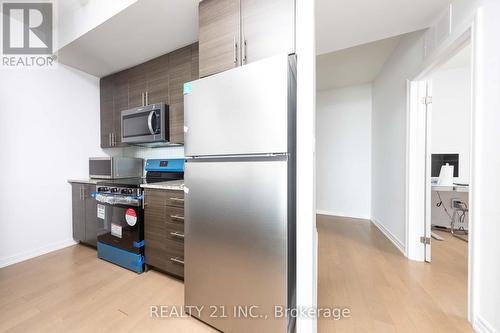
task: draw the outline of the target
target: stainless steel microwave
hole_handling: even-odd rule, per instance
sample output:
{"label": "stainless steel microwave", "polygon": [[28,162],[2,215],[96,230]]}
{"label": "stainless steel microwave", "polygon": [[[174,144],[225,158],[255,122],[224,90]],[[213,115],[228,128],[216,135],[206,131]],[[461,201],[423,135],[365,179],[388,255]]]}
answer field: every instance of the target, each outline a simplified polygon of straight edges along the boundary
{"label": "stainless steel microwave", "polygon": [[89,158],[89,177],[99,179],[109,179],[128,178],[143,177],[143,159],[139,158],[115,157],[95,157],[93,158]]}
{"label": "stainless steel microwave", "polygon": [[163,143],[168,143],[169,139],[169,112],[168,105],[162,104],[152,104],[127,110],[121,111],[121,138],[122,142],[132,144]]}

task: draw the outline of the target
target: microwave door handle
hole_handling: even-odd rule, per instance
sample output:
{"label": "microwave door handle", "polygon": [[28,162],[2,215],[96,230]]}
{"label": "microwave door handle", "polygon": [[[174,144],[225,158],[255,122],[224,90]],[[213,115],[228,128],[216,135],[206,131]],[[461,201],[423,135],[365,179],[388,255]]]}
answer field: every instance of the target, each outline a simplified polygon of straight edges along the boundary
{"label": "microwave door handle", "polygon": [[155,129],[154,131],[152,121],[154,114],[155,116],[155,111],[151,111],[148,117],[148,126],[149,130],[152,135],[155,135]]}

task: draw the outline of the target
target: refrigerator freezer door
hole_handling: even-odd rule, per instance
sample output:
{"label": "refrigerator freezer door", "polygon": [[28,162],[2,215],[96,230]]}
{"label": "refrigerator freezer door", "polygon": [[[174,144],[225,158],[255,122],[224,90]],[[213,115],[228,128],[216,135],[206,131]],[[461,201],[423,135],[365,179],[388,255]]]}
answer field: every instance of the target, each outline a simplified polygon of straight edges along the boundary
{"label": "refrigerator freezer door", "polygon": [[[185,305],[190,306],[204,306],[200,319],[224,332],[287,332],[287,318],[274,318],[273,314],[276,306],[281,306],[286,310],[287,298],[287,160],[275,160],[263,159],[250,161],[230,159],[216,161],[186,162],[185,184],[186,188],[185,237]],[[195,310],[191,315],[198,316]],[[264,317],[251,318],[260,315]]]}
{"label": "refrigerator freezer door", "polygon": [[194,156],[275,153],[287,152],[288,133],[289,97],[289,79],[294,80],[290,72],[289,57],[285,55],[280,55],[263,60],[189,83],[185,84],[184,106],[185,156]]}

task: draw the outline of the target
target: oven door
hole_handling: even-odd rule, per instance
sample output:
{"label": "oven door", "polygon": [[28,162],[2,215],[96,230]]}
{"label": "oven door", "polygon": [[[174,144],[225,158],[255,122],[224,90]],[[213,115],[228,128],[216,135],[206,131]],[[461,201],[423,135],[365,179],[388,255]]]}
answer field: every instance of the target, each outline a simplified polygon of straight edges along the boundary
{"label": "oven door", "polygon": [[169,140],[168,127],[168,107],[163,104],[153,104],[146,106],[132,109],[121,112],[122,142],[127,143],[140,143],[161,142],[165,142]]}
{"label": "oven door", "polygon": [[144,240],[144,235],[142,199],[135,197],[105,194],[96,194],[97,208],[97,217],[103,221],[105,231],[98,236],[98,241],[121,249],[139,254],[143,254]]}

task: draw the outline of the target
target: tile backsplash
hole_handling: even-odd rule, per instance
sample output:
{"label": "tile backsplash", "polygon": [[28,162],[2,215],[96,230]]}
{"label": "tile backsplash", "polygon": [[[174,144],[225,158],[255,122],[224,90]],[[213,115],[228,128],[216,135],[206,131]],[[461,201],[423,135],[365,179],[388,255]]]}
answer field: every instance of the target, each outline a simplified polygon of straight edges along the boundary
{"label": "tile backsplash", "polygon": [[177,158],[184,158],[184,146],[163,147],[157,148],[149,148],[145,147],[129,146],[131,147],[119,148],[112,148],[102,149],[105,155],[109,156],[132,157],[143,158],[144,160],[149,159]]}
{"label": "tile backsplash", "polygon": [[148,148],[144,147],[135,147],[123,148],[127,151],[125,156],[136,157],[145,159],[168,158],[184,158],[184,146],[177,146],[175,147]]}

